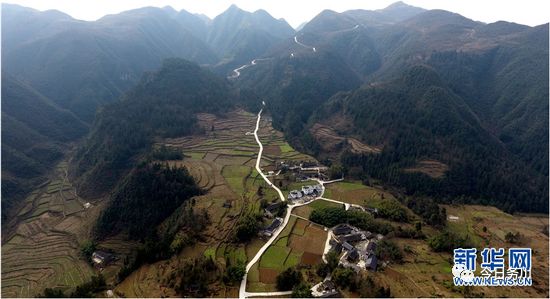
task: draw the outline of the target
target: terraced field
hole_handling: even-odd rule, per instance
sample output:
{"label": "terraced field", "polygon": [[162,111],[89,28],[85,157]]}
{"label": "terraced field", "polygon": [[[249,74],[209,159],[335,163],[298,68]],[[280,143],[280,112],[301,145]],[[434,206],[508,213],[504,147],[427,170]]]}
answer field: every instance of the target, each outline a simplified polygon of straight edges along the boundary
{"label": "terraced field", "polygon": [[[251,213],[260,213],[260,200],[264,198],[269,201],[277,197],[274,191],[266,186],[264,181],[254,168],[258,146],[251,132],[255,129],[256,115],[238,109],[222,117],[209,114],[198,114],[199,125],[205,130],[203,134],[159,141],[157,145],[165,145],[182,151],[185,156],[183,160],[168,162],[172,165],[183,165],[187,167],[200,186],[209,192],[195,199],[195,208],[207,210],[211,222],[204,232],[205,239],[189,248],[183,250],[181,254],[169,260],[143,267],[114,289],[127,296],[141,296],[156,297],[174,294],[172,289],[168,291],[166,281],[172,269],[177,269],[179,263],[186,259],[203,255],[212,257],[223,270],[227,259],[232,262],[240,261],[245,262],[252,258],[265,242],[259,238],[254,239],[245,246],[234,243],[232,239],[236,225],[241,217]],[[274,169],[274,164],[282,160],[315,160],[311,157],[297,152],[285,142],[282,134],[272,128],[270,117],[262,117],[259,134],[265,149],[261,164],[265,170]],[[212,286],[215,296],[238,296],[238,286],[228,287],[221,285]],[[263,187],[260,196],[258,190],[259,186]]]}
{"label": "terraced field", "polygon": [[84,202],[76,194],[66,178],[67,162],[62,162],[57,166],[50,182],[33,192],[26,200],[16,219],[17,224],[2,246],[2,297],[32,297],[42,292],[45,287],[59,288],[64,290],[71,289],[80,284],[89,280],[94,270],[79,257],[79,246],[82,236],[86,236],[87,220],[94,211],[93,205],[88,211],[84,207]]}

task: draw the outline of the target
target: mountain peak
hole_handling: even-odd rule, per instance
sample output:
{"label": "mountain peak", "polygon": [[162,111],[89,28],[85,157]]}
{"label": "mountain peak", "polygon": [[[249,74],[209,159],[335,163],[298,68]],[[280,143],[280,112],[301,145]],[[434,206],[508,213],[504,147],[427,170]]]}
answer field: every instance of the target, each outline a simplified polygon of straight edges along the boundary
{"label": "mountain peak", "polygon": [[391,4],[385,8],[383,9],[391,9],[407,7],[411,7],[412,6],[405,3],[402,1],[398,1]]}
{"label": "mountain peak", "polygon": [[244,11],[240,8],[235,4],[231,4],[226,11],[226,12],[231,11]]}
{"label": "mountain peak", "polygon": [[168,13],[168,14],[173,15],[177,14],[177,12],[172,6],[168,5],[163,7],[162,6],[162,10],[163,10]]}
{"label": "mountain peak", "polygon": [[377,10],[379,12],[390,17],[395,21],[403,20],[409,18],[426,11],[425,9],[418,7],[409,5],[401,1],[399,1],[390,5],[383,9]]}

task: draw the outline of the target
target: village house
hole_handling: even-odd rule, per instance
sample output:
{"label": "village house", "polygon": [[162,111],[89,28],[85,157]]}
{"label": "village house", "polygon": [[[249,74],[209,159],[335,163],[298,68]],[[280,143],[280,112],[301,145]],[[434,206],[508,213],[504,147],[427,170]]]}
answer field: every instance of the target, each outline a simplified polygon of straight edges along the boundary
{"label": "village house", "polygon": [[339,224],[333,228],[333,233],[336,235],[343,235],[351,233],[352,229],[352,227],[346,224]]}
{"label": "village house", "polygon": [[362,240],[363,239],[363,235],[360,233],[354,233],[349,235],[341,236],[340,235],[339,240],[341,243],[348,242],[357,242]]}
{"label": "village house", "polygon": [[359,258],[359,254],[356,248],[354,248],[348,252],[347,260],[352,263],[357,262]]}
{"label": "village house", "polygon": [[103,251],[99,251],[99,250],[92,253],[92,261],[95,265],[99,267],[103,267],[109,264],[113,259],[113,255],[110,253]]}
{"label": "village house", "polygon": [[295,190],[291,190],[288,196],[289,201],[290,200],[294,199],[298,199],[302,197],[303,197],[303,195],[301,191]]}
{"label": "village house", "polygon": [[305,195],[312,195],[314,193],[315,189],[311,186],[302,186],[302,193]]}
{"label": "village house", "polygon": [[365,264],[365,268],[368,269],[373,270],[371,271],[376,271],[377,267],[377,263],[378,263],[376,255],[372,254],[366,259]]}
{"label": "village house", "polygon": [[337,241],[333,239],[332,238],[329,242],[329,243],[331,246],[330,250],[336,252],[338,254],[340,254],[342,250],[342,245]]}
{"label": "village house", "polygon": [[260,232],[260,235],[264,236],[271,237],[278,227],[283,223],[283,219],[278,217],[276,218],[275,218],[271,224]]}
{"label": "village house", "polygon": [[366,231],[362,234],[365,236],[365,239],[369,239],[373,237],[374,236],[373,233],[369,232],[371,231]]}
{"label": "village house", "polygon": [[365,251],[370,254],[374,254],[375,250],[376,252],[377,244],[373,241],[369,241],[368,245],[367,246]]}
{"label": "village house", "polygon": [[343,250],[344,249],[347,251],[351,251],[355,249],[355,247],[349,243],[347,242],[343,242],[345,243],[342,243]]}
{"label": "village house", "polygon": [[264,210],[264,215],[269,218],[273,218],[277,213],[282,204],[282,202],[276,202],[278,203],[273,203],[267,206]]}
{"label": "village house", "polygon": [[336,288],[336,286],[333,281],[329,280],[326,280],[317,286],[316,290],[318,294],[318,297],[324,298],[334,296],[338,294],[338,292]]}
{"label": "village house", "polygon": [[318,194],[321,194],[323,191],[323,187],[319,184],[315,185],[313,187]]}

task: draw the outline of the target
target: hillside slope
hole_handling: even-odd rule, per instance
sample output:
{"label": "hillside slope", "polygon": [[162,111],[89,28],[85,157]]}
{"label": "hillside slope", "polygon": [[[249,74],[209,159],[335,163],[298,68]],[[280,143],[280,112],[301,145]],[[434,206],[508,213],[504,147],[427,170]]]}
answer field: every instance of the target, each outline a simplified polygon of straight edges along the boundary
{"label": "hillside slope", "polygon": [[[221,113],[234,106],[241,95],[224,81],[193,63],[179,59],[166,59],[159,71],[145,74],[137,86],[125,94],[121,101],[107,106],[99,112],[88,139],[78,150],[71,173],[78,183],[79,192],[91,196],[98,196],[111,189],[126,171],[133,167],[134,158],[147,151],[156,137],[176,137],[201,132],[196,125],[196,112]],[[248,102],[242,98],[241,103]]]}
{"label": "hillside slope", "polygon": [[[547,211],[547,184],[544,178],[509,151],[499,139],[483,127],[478,117],[461,97],[452,92],[436,72],[427,66],[415,66],[405,71],[400,78],[387,83],[363,87],[352,92],[336,94],[309,122],[313,124],[318,123],[333,127],[340,136],[354,137],[364,143],[381,149],[381,153],[356,153],[345,147],[341,160],[348,170],[355,169],[351,174],[363,178],[374,178],[405,189],[408,194],[427,194],[442,201],[457,200],[494,205],[509,211]],[[442,167],[443,176],[433,177],[425,168],[428,163]]]}
{"label": "hillside slope", "polygon": [[64,148],[63,144],[74,140],[85,134],[88,127],[70,112],[58,107],[47,98],[29,86],[7,74],[3,72],[2,80],[2,219],[12,211],[9,207],[39,183],[44,181],[47,171],[63,154]]}

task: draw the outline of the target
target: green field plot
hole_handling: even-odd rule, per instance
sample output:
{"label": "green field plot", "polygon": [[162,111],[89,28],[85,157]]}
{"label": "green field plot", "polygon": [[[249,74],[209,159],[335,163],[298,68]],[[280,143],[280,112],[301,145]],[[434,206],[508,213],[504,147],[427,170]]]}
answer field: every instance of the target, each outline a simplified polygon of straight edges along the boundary
{"label": "green field plot", "polygon": [[205,155],[205,153],[203,152],[185,152],[184,155],[189,157],[193,159],[197,159],[198,160],[203,159],[203,158]]}
{"label": "green field plot", "polygon": [[74,200],[69,200],[65,201],[65,214],[68,215],[84,210],[84,207],[77,201],[79,200],[72,199]]}
{"label": "green field plot", "polygon": [[338,182],[325,185],[326,188],[323,197],[332,199],[352,204],[361,205],[365,205],[371,207],[379,207],[380,203],[389,199],[394,200],[394,197],[389,193],[383,190],[373,187],[365,186],[358,182]]}
{"label": "green field plot", "polygon": [[285,144],[280,145],[281,152],[284,153],[288,153],[296,151],[287,143],[283,143]]}
{"label": "green field plot", "polygon": [[312,211],[316,210],[317,209],[328,207],[333,207],[342,208],[345,206],[342,204],[340,204],[320,199],[317,199],[311,203],[297,208],[293,209],[292,213],[295,215],[308,219]]}
{"label": "green field plot", "polygon": [[251,168],[247,166],[237,165],[228,165],[223,167],[222,174],[229,185],[231,189],[233,189],[237,194],[242,195],[244,192],[244,188],[245,178],[250,174]]}
{"label": "green field plot", "polygon": [[279,269],[281,270],[289,253],[290,253],[290,249],[276,245],[272,245],[265,251],[260,260],[260,267]]}

